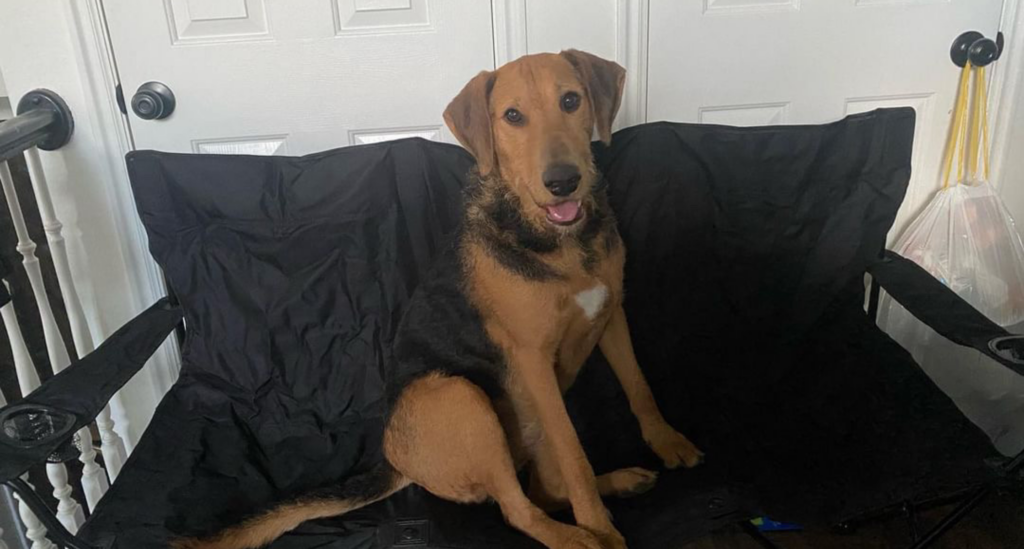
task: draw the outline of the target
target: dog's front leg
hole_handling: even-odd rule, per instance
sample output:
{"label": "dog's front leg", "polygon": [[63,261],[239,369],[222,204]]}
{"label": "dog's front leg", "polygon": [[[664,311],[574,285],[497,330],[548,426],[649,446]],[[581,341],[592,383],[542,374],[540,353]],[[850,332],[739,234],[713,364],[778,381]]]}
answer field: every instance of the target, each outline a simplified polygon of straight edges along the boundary
{"label": "dog's front leg", "polygon": [[565,484],[566,494],[572,507],[577,524],[595,533],[607,549],[626,549],[624,539],[611,523],[611,517],[600,498],[594,473],[567,412],[554,370],[554,354],[540,351],[519,350],[512,358],[526,393],[534,406],[544,434],[545,442],[549,444]]}
{"label": "dog's front leg", "polygon": [[639,421],[644,439],[652,449],[664,462],[667,468],[673,469],[682,464],[692,468],[703,460],[703,453],[686,438],[665,421],[658,407],[648,384],[636,360],[623,307],[619,305],[612,313],[599,342],[599,347],[611,366],[625,392],[632,411]]}

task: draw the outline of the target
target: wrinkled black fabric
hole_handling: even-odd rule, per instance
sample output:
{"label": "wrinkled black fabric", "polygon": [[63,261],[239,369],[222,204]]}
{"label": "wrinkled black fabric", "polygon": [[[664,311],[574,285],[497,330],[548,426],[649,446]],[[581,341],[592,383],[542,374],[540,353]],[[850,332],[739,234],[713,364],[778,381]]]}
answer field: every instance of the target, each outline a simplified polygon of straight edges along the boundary
{"label": "wrinkled black fabric", "polygon": [[[627,249],[626,307],[636,352],[666,417],[707,452],[707,463],[697,469],[663,473],[653,492],[628,500],[608,502],[632,549],[669,549],[730,521],[764,512],[777,519],[822,524],[902,501],[947,493],[993,477],[994,449],[895,343],[876,328],[863,312],[862,273],[877,257],[908,183],[914,119],[910,109],[866,113],[824,126],[740,128],[659,123],[622,130],[598,156]],[[178,155],[139,151],[128,157],[132,185],[153,252],[186,313],[188,332],[181,378],[166,398],[117,481],[81,533],[102,547],[161,547],[173,534],[209,532],[281,499],[364,470],[378,460],[386,393],[382,375],[398,320],[411,292],[459,222],[461,190],[473,161],[457,147],[414,139],[331,151],[300,158]],[[505,525],[495,505],[463,506],[436,499],[414,486],[382,502],[339,518],[310,522],[272,544],[273,549],[391,548],[398,530],[418,527],[436,548],[516,548],[538,545]],[[624,466],[657,466],[604,359],[597,352],[567,396],[568,407],[597,472]]]}
{"label": "wrinkled black fabric", "polygon": [[[913,315],[950,341],[976,349],[1019,374],[1024,375],[1024,363],[1016,363],[992,349],[989,343],[998,338],[1007,337],[1012,334],[993,322],[914,262],[892,251],[887,251],[882,259],[870,267],[869,271],[882,287]],[[1024,360],[1023,356],[1017,360]]]}
{"label": "wrinkled black fabric", "polygon": [[73,426],[68,429],[66,436],[26,448],[12,440],[6,430],[0,431],[0,482],[17,478],[31,467],[42,463],[65,441],[81,428],[90,424],[117,391],[140,370],[181,319],[181,310],[162,299],[111,335],[103,344],[92,353],[70,365],[24,398],[0,410],[0,414],[15,407],[40,407],[54,411],[60,416],[73,418]]}

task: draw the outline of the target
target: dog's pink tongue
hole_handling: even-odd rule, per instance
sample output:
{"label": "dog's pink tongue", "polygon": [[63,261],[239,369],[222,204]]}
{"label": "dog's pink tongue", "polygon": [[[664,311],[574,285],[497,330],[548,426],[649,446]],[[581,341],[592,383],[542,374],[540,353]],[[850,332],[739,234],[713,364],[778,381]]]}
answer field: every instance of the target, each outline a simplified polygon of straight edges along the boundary
{"label": "dog's pink tongue", "polygon": [[573,200],[551,205],[545,207],[549,219],[555,222],[562,223],[566,223],[575,220],[579,212],[580,202]]}

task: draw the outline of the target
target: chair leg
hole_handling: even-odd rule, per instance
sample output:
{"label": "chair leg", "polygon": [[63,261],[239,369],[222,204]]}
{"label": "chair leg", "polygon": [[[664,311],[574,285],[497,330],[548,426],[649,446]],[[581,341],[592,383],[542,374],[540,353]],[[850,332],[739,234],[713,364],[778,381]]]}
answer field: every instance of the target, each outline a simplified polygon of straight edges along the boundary
{"label": "chair leg", "polygon": [[18,494],[22,503],[28,506],[36,516],[47,528],[48,536],[59,545],[67,549],[98,549],[93,546],[79,540],[64,527],[34,490],[23,479],[15,478],[4,483]]}
{"label": "chair leg", "polygon": [[[922,538],[912,545],[912,549],[924,549],[930,546],[966,516],[991,493],[993,487],[985,485],[976,489],[961,503],[945,517]],[[1002,467],[1004,474],[1011,475],[1024,466],[1024,450],[1015,456],[1009,463]]]}
{"label": "chair leg", "polygon": [[914,505],[911,501],[905,501],[902,508],[904,514],[910,531],[912,542],[916,543],[920,540],[920,536],[917,511]]}
{"label": "chair leg", "polygon": [[964,501],[960,504],[917,542],[912,545],[912,549],[924,549],[930,546],[958,523],[989,495],[991,488],[986,486],[977,489]]}
{"label": "chair leg", "polygon": [[781,549],[778,545],[768,538],[755,526],[748,521],[742,521],[740,524],[743,531],[763,548],[766,549]]}

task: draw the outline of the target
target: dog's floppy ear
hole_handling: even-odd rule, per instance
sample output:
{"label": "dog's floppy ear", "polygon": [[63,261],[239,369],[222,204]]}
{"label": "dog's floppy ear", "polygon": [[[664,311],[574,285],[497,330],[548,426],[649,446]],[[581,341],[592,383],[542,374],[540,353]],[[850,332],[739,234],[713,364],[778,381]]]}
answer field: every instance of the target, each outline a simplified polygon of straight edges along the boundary
{"label": "dog's floppy ear", "polygon": [[624,88],[626,71],[620,65],[585,52],[571,49],[560,53],[572,64],[581,80],[586,85],[599,138],[604,144],[609,144],[611,140],[611,127],[620,106]]}
{"label": "dog's floppy ear", "polygon": [[458,95],[450,102],[444,113],[445,122],[460,143],[473,154],[477,162],[479,173],[485,177],[494,169],[495,154],[489,103],[489,99],[495,76],[493,71],[482,71],[467,83]]}

